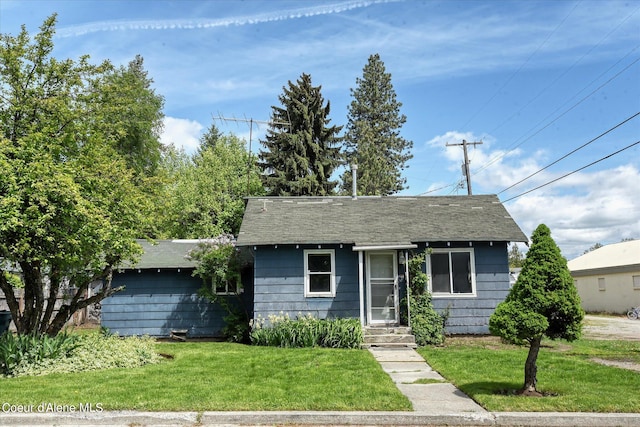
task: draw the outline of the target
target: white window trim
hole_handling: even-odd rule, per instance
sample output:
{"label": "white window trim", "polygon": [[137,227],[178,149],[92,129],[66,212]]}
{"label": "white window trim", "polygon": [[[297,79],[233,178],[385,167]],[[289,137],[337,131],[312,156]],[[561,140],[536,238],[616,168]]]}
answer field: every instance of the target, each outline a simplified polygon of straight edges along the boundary
{"label": "white window trim", "polygon": [[[471,281],[472,293],[455,293],[433,292],[432,287],[433,280],[431,270],[431,255],[427,256],[426,262],[427,274],[429,278],[428,285],[429,290],[434,298],[471,298],[477,296],[475,264],[475,257],[474,248],[438,248],[440,249],[433,248],[431,254],[454,253],[458,253],[462,252],[471,254],[470,255]],[[451,273],[451,258],[449,255],[449,270]]]}
{"label": "white window trim", "polygon": [[[336,293],[335,263],[335,249],[310,249],[303,251],[304,261],[304,294],[305,298],[318,298],[335,297]],[[309,278],[310,274],[308,270],[308,254],[329,254],[331,258],[330,287],[330,292],[310,292],[310,282]]]}
{"label": "white window trim", "polygon": [[215,295],[225,296],[232,295],[237,295],[243,292],[243,289],[236,285],[236,287],[235,291],[229,289],[229,285],[228,282],[225,286],[225,291],[223,292],[218,292],[216,286],[212,284],[212,288]]}
{"label": "white window trim", "polygon": [[640,275],[633,275],[632,278],[632,282],[633,290],[640,290]]}

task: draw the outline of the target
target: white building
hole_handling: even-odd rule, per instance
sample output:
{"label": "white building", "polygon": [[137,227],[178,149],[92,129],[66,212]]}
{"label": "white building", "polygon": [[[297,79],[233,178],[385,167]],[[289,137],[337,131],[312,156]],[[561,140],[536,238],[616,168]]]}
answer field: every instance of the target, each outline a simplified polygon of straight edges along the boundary
{"label": "white building", "polygon": [[640,305],[640,240],[633,240],[604,246],[569,261],[568,265],[582,301],[583,308],[588,312],[626,313],[630,308]]}

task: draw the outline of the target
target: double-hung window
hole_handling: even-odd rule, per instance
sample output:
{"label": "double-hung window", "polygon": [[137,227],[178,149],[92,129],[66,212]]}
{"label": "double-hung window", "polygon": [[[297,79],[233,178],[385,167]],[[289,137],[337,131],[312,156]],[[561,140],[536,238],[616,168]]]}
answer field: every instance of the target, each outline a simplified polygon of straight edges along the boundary
{"label": "double-hung window", "polygon": [[430,256],[430,281],[432,294],[435,296],[456,295],[462,296],[467,295],[471,296],[475,294],[475,270],[474,253],[472,248],[468,249],[456,249],[442,250],[434,249]]}
{"label": "double-hung window", "polygon": [[317,250],[304,250],[305,290],[305,297],[335,297],[335,250],[329,250],[319,249]]}

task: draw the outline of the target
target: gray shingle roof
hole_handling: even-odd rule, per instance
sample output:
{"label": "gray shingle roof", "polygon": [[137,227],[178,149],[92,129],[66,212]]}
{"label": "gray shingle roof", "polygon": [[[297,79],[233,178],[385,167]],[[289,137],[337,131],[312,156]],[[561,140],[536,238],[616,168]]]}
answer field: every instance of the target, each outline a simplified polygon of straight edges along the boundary
{"label": "gray shingle roof", "polygon": [[158,240],[152,243],[145,240],[136,241],[141,245],[144,251],[140,258],[139,262],[133,266],[129,265],[122,266],[125,269],[145,269],[190,268],[194,268],[196,263],[186,258],[187,253],[198,245],[198,241],[192,240]]}
{"label": "gray shingle roof", "polygon": [[238,246],[282,244],[331,244],[335,243],[354,244],[359,246],[404,245],[417,242],[450,241],[496,241],[527,242],[527,238],[494,194],[477,196],[395,197],[359,197],[355,199],[348,197],[275,197],[249,198],[237,242]]}

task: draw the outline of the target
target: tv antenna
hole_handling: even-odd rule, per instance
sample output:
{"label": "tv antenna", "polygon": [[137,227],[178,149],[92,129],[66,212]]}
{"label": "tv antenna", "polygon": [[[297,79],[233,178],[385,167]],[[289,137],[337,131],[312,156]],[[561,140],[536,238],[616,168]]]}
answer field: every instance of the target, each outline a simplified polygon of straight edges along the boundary
{"label": "tv antenna", "polygon": [[226,117],[219,114],[216,118],[214,115],[213,119],[224,122],[247,123],[249,127],[249,144],[248,149],[249,152],[247,168],[247,196],[249,196],[250,190],[250,178],[251,164],[252,142],[252,132],[254,124],[258,126],[263,125],[270,125],[268,126],[276,125],[291,126],[290,122],[275,121],[269,120],[255,120],[252,118],[246,118]]}

